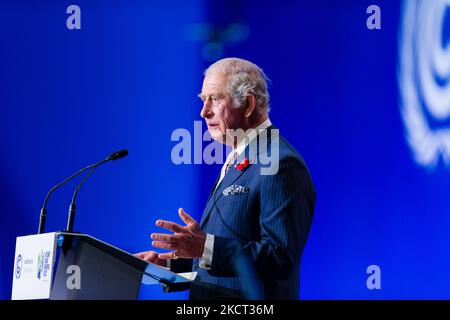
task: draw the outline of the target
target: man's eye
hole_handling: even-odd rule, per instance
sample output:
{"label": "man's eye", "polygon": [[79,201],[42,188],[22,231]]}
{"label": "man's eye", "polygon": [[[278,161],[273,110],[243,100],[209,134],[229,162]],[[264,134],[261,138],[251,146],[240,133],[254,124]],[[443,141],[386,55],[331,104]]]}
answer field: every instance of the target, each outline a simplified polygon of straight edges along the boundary
{"label": "man's eye", "polygon": [[212,101],[216,101],[215,102],[219,100],[219,98],[217,97],[211,97]]}

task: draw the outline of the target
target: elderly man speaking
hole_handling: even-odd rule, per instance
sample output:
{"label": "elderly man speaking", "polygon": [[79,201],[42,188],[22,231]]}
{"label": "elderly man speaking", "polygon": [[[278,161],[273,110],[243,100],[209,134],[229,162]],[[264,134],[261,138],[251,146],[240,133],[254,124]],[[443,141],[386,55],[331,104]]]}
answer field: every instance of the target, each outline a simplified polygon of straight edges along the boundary
{"label": "elderly man speaking", "polygon": [[[269,97],[265,73],[256,65],[243,59],[228,58],[217,61],[206,70],[200,97],[203,102],[201,114],[213,139],[231,146],[232,150],[224,164],[209,198],[199,224],[180,207],[179,215],[184,224],[161,220],[156,220],[156,225],[170,231],[170,234],[158,233],[151,234],[153,247],[171,250],[165,253],[150,251],[139,253],[140,258],[172,269],[177,272],[195,270],[198,274],[191,287],[190,299],[239,299],[256,297],[267,299],[299,299],[299,292],[301,256],[306,242],[312,221],[316,196],[314,186],[304,161],[294,148],[281,136],[269,118]],[[277,165],[275,169],[264,173],[262,160],[276,157]],[[259,290],[256,295],[249,296],[248,291],[255,288]]]}

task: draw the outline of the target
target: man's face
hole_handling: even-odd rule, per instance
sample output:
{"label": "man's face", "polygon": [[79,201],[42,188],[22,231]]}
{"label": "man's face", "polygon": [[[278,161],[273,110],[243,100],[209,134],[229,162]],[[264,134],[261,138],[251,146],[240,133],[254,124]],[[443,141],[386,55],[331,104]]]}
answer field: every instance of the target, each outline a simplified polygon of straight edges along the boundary
{"label": "man's face", "polygon": [[227,142],[226,137],[227,129],[245,129],[243,127],[244,123],[243,108],[238,109],[234,107],[232,97],[225,90],[228,79],[224,73],[210,72],[205,77],[203,83],[202,91],[199,95],[203,102],[203,106],[200,116],[205,119],[208,129],[213,139],[223,143]]}

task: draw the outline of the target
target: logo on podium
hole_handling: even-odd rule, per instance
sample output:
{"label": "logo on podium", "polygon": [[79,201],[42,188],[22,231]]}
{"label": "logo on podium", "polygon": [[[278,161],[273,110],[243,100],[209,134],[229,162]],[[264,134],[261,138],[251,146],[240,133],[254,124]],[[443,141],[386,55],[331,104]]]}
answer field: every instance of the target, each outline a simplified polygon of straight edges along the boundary
{"label": "logo on podium", "polygon": [[15,266],[15,277],[16,279],[20,279],[22,273],[23,259],[23,258],[21,254],[18,254],[16,259]]}

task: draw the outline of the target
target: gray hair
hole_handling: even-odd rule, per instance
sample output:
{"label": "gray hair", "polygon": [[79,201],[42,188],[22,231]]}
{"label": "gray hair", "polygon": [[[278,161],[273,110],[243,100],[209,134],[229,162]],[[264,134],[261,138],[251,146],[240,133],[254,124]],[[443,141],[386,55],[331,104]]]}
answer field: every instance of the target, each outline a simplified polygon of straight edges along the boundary
{"label": "gray hair", "polygon": [[232,96],[235,108],[239,108],[245,105],[247,97],[250,94],[254,95],[256,99],[256,109],[258,113],[269,112],[270,110],[270,98],[268,90],[268,84],[269,80],[262,69],[252,62],[238,58],[226,58],[218,61],[208,67],[204,73],[205,77],[209,72],[217,72],[226,74],[229,77],[226,90]]}

